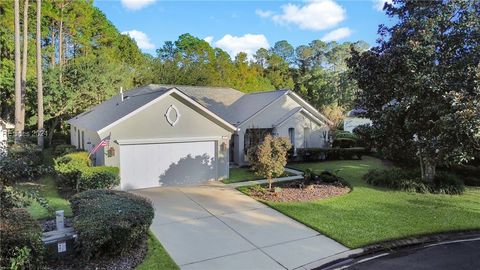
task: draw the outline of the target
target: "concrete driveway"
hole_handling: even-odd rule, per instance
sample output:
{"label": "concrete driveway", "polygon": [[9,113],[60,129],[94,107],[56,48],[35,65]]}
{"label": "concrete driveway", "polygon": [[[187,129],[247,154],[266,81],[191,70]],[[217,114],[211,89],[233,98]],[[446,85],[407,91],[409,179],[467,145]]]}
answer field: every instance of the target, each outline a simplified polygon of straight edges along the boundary
{"label": "concrete driveway", "polygon": [[349,250],[346,247],[293,220],[245,195],[220,183],[206,185],[193,187],[159,188],[139,190],[134,192],[152,200],[155,210],[155,216],[151,229],[178,265],[183,269],[293,269],[298,268],[303,269],[308,264]]}

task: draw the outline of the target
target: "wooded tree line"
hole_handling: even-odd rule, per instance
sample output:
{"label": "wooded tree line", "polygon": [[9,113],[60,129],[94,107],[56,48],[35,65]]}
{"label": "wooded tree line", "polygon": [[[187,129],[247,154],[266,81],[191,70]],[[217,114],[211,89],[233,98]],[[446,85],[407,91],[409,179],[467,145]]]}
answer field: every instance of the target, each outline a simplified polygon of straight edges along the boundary
{"label": "wooded tree line", "polygon": [[[38,115],[37,89],[43,84],[44,121],[50,141],[55,130],[65,130],[64,121],[118,93],[120,87],[126,89],[151,83],[215,86],[227,86],[246,92],[262,91],[278,89],[294,89],[319,109],[331,105],[340,110],[351,108],[357,89],[356,85],[348,76],[346,61],[350,56],[351,47],[363,52],[369,46],[364,42],[338,44],[334,42],[326,43],[319,40],[295,48],[286,41],[277,42],[272,48],[258,50],[253,58],[249,59],[245,53],[240,53],[232,59],[228,53],[218,48],[213,48],[208,42],[188,34],[181,35],[175,42],[167,41],[154,56],[142,53],[134,41],[126,35],[121,34],[99,9],[93,6],[92,0],[45,0],[41,2],[40,31],[40,61],[36,61],[36,22],[37,8],[32,8],[39,0],[6,0],[0,3],[0,117],[18,125],[20,130],[36,130]],[[15,8],[18,4],[19,43],[15,44]],[[15,71],[19,73],[21,95],[15,95]],[[15,45],[21,60],[19,69],[15,68]],[[19,116],[15,122],[15,96],[20,104]],[[41,67],[43,82],[37,79],[37,63]]]}

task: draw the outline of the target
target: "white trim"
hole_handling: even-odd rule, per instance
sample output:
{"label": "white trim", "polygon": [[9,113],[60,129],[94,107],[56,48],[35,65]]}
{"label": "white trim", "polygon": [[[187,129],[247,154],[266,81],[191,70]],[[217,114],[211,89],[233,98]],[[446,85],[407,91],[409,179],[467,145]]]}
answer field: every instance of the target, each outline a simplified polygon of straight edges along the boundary
{"label": "white trim", "polygon": [[319,118],[321,118],[329,125],[333,125],[333,122],[330,120],[316,109],[306,101],[300,97],[300,96],[295,93],[291,91],[288,91],[288,94],[292,95],[295,100],[303,106],[301,107],[306,107],[309,111],[311,113]]}
{"label": "white trim", "polygon": [[304,113],[310,119],[314,121],[321,126],[328,126],[328,124],[327,124],[303,108],[300,108],[299,110],[293,113],[276,125],[275,124],[274,128],[282,127],[281,126],[286,123],[286,121],[293,117],[294,116],[298,113]]}
{"label": "white trim", "polygon": [[212,141],[217,141],[222,140],[222,136],[212,136],[210,137],[196,137],[174,138],[161,138],[139,139],[133,139],[115,140],[115,144],[116,143],[120,145],[128,145],[149,144],[153,144],[174,143],[197,142]]}
{"label": "white trim", "polygon": [[289,119],[295,115],[303,109],[302,107],[298,107],[290,111],[279,120],[281,121],[278,121],[274,124],[271,126],[274,128],[278,127],[282,125]]}
{"label": "white trim", "polygon": [[176,88],[171,88],[166,92],[149,102],[119,119],[113,122],[108,125],[97,131],[98,135],[104,133],[121,122],[148,108],[165,97],[170,95],[173,93],[177,94],[184,99],[212,117],[216,120],[224,125],[226,129],[232,131],[232,132],[237,130],[237,128],[224,120],[195,101],[186,95]]}

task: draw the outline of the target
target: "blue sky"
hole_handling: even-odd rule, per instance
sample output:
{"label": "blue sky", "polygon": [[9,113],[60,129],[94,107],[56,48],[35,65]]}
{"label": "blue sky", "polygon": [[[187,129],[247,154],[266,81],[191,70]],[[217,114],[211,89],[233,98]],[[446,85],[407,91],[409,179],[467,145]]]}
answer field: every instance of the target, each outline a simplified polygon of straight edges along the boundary
{"label": "blue sky", "polygon": [[212,46],[221,48],[233,55],[240,51],[244,51],[251,55],[260,47],[273,46],[276,41],[287,40],[294,46],[306,44],[315,39],[322,39],[326,41],[334,40],[338,42],[363,40],[373,46],[376,42],[378,25],[383,23],[390,24],[390,20],[380,8],[386,0],[352,0],[348,1],[332,0],[286,1],[169,1],[153,0],[120,0],[116,1],[98,0],[94,4],[100,8],[120,31],[127,33],[136,40],[140,48],[145,52],[155,55],[155,49],[161,47],[165,41],[175,41],[182,33],[188,33],[208,41]]}

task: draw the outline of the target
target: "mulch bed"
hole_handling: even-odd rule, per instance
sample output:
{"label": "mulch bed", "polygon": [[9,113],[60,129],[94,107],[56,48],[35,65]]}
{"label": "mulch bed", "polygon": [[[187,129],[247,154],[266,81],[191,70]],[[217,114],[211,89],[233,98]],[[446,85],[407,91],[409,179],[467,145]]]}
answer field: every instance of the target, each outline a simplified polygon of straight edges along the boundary
{"label": "mulch bed", "polygon": [[[50,220],[43,220],[39,221],[39,223],[42,229],[42,232],[47,232],[51,231],[56,230],[56,220],[54,219]],[[71,218],[65,218],[64,221],[64,226],[67,227],[72,227],[73,225],[73,219]]]}
{"label": "mulch bed", "polygon": [[280,187],[282,190],[275,192],[270,192],[266,190],[262,192],[256,189],[250,189],[249,192],[252,197],[262,200],[276,202],[294,202],[318,200],[342,195],[349,192],[350,188],[339,182],[335,183],[329,183],[319,182],[313,183],[302,188],[299,182],[289,182],[285,183],[278,183],[274,184],[274,187]]}

